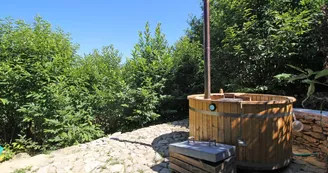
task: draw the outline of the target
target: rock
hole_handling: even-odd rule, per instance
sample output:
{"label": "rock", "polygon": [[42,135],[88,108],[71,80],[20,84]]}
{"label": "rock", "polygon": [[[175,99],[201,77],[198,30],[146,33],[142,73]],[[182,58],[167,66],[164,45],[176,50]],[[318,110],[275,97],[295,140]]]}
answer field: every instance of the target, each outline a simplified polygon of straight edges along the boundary
{"label": "rock", "polygon": [[318,139],[325,140],[326,139],[325,135],[321,134],[323,133],[308,132],[304,132],[304,134],[307,134],[312,136],[313,137],[317,138]]}
{"label": "rock", "polygon": [[175,135],[174,133],[173,138],[180,138],[182,135],[178,133],[176,134]]}
{"label": "rock", "polygon": [[84,168],[86,172],[92,172],[92,171],[97,169],[97,168],[101,167],[101,163],[97,161],[85,161],[85,163]]}
{"label": "rock", "polygon": [[[303,135],[303,133],[301,132],[293,131],[293,135],[300,137],[304,136]],[[310,127],[311,127],[311,126],[310,125]]]}
{"label": "rock", "polygon": [[168,143],[171,143],[175,141],[173,138],[168,138],[166,139]]}
{"label": "rock", "polygon": [[306,124],[302,125],[304,126],[303,129],[303,131],[311,131],[312,127],[311,125]]}
{"label": "rock", "polygon": [[43,168],[39,168],[36,172],[37,173],[46,173],[47,172],[47,168],[49,167],[41,167]]}
{"label": "rock", "polygon": [[166,162],[161,162],[160,165],[165,168],[168,168],[168,163]]}
{"label": "rock", "polygon": [[164,168],[159,172],[162,173],[170,173],[171,172],[168,168]]}
{"label": "rock", "polygon": [[137,170],[134,172],[145,172],[145,170],[149,170],[149,167],[148,167],[144,165],[135,165],[134,168],[134,170]]}
{"label": "rock", "polygon": [[322,133],[323,132],[323,128],[322,127],[317,125],[313,125],[312,128],[314,132]]}
{"label": "rock", "polygon": [[310,136],[306,135],[304,135],[303,138],[308,141],[313,143],[317,142],[317,139],[314,138]]}
{"label": "rock", "polygon": [[84,164],[85,166],[84,162],[80,161],[76,161],[71,165],[73,165],[72,170],[72,172],[84,172]]}
{"label": "rock", "polygon": [[324,116],[322,116],[322,120],[320,120],[324,123],[322,124],[327,124],[328,126],[328,115],[327,114]]}
{"label": "rock", "polygon": [[36,166],[32,166],[30,170],[32,172],[37,172],[39,169],[40,168]]}
{"label": "rock", "polygon": [[159,172],[164,168],[160,165],[156,165],[150,168],[152,169],[152,170],[156,172]]}
{"label": "rock", "polygon": [[121,134],[121,132],[115,132],[117,133],[113,133],[113,134],[109,136],[113,137],[116,136],[120,136]]}
{"label": "rock", "polygon": [[318,143],[311,143],[307,142],[305,143],[301,143],[304,145],[312,149],[315,148],[317,148]]}
{"label": "rock", "polygon": [[153,151],[151,152],[149,152],[145,155],[144,156],[145,159],[150,160],[154,160],[155,154]]}
{"label": "rock", "polygon": [[155,159],[155,162],[161,161],[163,158],[159,153],[156,153],[155,156],[154,161]]}
{"label": "rock", "polygon": [[136,170],[135,172],[132,166],[128,166],[126,169],[126,172],[128,173],[132,173],[136,172]]}
{"label": "rock", "polygon": [[116,164],[110,167],[110,171],[113,173],[120,173],[124,171],[124,166],[120,164]]}
{"label": "rock", "polygon": [[20,153],[16,154],[13,158],[14,159],[24,159],[31,158],[31,156],[29,154],[25,153]]}
{"label": "rock", "polygon": [[310,164],[311,165],[312,165],[318,168],[323,168],[321,169],[325,168],[325,163],[321,162],[320,162],[314,157],[307,157],[303,159],[305,160],[304,161]]}
{"label": "rock", "polygon": [[292,161],[298,165],[306,165],[306,162],[302,160],[297,159]]}
{"label": "rock", "polygon": [[47,169],[47,173],[57,173],[57,168],[55,166],[51,166]]}
{"label": "rock", "polygon": [[87,149],[89,147],[85,144],[81,144],[78,146],[82,149]]}
{"label": "rock", "polygon": [[166,140],[161,140],[157,143],[160,145],[167,145],[169,142]]}
{"label": "rock", "polygon": [[[298,164],[296,163],[298,162],[294,162],[297,164],[292,163],[293,164],[290,164],[289,168],[291,169],[293,173],[297,173],[296,172],[298,173],[301,168],[303,165],[302,164]],[[306,164],[304,161],[304,166]]]}
{"label": "rock", "polygon": [[322,144],[328,147],[328,140],[324,140],[326,141],[321,141],[321,145]]}
{"label": "rock", "polygon": [[322,145],[319,145],[320,150],[321,148],[321,152],[326,153],[328,153],[328,146],[326,145],[321,144]]}
{"label": "rock", "polygon": [[164,151],[164,157],[169,157],[169,150],[168,149]]}
{"label": "rock", "polygon": [[300,121],[304,124],[312,124],[313,122],[313,120],[309,120],[301,119],[297,119]]}

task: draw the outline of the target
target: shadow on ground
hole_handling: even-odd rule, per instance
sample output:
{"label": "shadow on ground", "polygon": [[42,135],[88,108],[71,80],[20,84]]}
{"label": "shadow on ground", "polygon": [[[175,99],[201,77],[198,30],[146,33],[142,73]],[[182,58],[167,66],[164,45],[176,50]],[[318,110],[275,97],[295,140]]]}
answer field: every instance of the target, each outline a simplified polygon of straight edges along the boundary
{"label": "shadow on ground", "polygon": [[[169,159],[168,161],[169,154],[168,150],[169,144],[177,142],[181,142],[187,140],[188,136],[189,136],[189,132],[183,131],[175,131],[173,132],[164,134],[157,137],[153,140],[151,144],[144,143],[142,142],[138,142],[127,140],[117,138],[113,137],[110,139],[133,144],[145,145],[144,146],[152,147],[153,149],[156,153],[155,160],[157,161],[156,165],[152,166],[151,169],[156,172],[163,173],[168,173],[170,172],[168,167],[169,165]],[[187,127],[182,125],[181,125],[181,127]]]}
{"label": "shadow on ground", "polygon": [[152,145],[153,149],[163,158],[160,162],[150,168],[154,171],[162,173],[166,173],[170,169],[168,168],[169,164],[169,159],[168,161],[169,153],[169,144],[173,143],[180,142],[187,140],[188,136],[189,136],[189,132],[181,131],[177,131],[173,132],[161,135],[154,139],[151,145]]}

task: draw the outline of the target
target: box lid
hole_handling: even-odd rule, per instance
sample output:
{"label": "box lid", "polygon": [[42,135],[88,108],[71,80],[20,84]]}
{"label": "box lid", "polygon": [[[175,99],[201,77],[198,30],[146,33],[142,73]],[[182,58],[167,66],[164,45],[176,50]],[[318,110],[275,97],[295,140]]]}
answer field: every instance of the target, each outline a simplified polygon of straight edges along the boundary
{"label": "box lid", "polygon": [[212,142],[210,146],[208,141],[194,141],[187,142],[189,141],[185,141],[183,142],[173,143],[169,145],[169,152],[173,152],[177,153],[191,157],[202,160],[204,160],[212,162],[219,162],[230,157],[234,156],[235,154],[236,147],[231,145],[216,143],[215,146]]}

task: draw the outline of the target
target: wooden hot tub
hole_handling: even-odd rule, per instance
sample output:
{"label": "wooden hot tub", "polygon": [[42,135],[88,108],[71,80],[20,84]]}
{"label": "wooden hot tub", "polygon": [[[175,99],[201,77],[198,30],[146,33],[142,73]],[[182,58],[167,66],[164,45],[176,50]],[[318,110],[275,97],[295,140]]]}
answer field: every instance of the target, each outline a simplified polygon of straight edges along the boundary
{"label": "wooden hot tub", "polygon": [[[211,94],[211,99],[204,99],[204,94],[196,95],[192,95],[188,96],[189,102],[189,120],[190,136],[192,136],[197,140],[201,141],[216,140],[217,143],[229,144],[237,146],[237,163],[238,167],[246,169],[267,170],[271,170],[281,168],[288,165],[292,157],[292,115],[293,103],[297,100],[292,97],[273,95],[258,94],[238,93],[225,93],[223,94]],[[243,145],[238,145],[238,141],[244,141]]]}

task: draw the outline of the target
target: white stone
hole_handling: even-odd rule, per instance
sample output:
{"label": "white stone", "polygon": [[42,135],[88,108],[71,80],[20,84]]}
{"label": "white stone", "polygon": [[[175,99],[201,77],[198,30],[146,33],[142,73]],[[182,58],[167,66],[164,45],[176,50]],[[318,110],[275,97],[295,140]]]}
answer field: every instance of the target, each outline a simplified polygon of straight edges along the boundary
{"label": "white stone", "polygon": [[124,171],[124,166],[121,164],[116,164],[112,166],[110,166],[110,171],[113,173],[120,173]]}
{"label": "white stone", "polygon": [[47,169],[47,173],[57,173],[57,168],[55,166],[51,166]]}
{"label": "white stone", "polygon": [[155,156],[154,161],[155,159],[155,163],[156,162],[163,160],[163,157],[158,153],[156,153]]}
{"label": "white stone", "polygon": [[26,159],[31,157],[29,154],[25,153],[20,153],[16,154],[13,158],[14,159]]}

